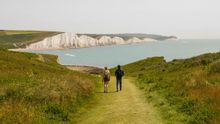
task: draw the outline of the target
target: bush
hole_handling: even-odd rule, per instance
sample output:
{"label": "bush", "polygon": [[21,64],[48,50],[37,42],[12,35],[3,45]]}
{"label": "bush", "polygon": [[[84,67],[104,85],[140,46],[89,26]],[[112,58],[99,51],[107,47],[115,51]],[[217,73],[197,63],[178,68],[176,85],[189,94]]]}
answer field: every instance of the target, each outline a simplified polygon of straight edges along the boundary
{"label": "bush", "polygon": [[214,114],[211,109],[210,107],[206,106],[200,106],[204,109],[197,109],[197,111],[194,111],[193,115],[188,119],[187,124],[205,124],[209,123],[210,119],[214,116]]}
{"label": "bush", "polygon": [[59,119],[63,121],[68,121],[69,119],[69,113],[63,106],[56,104],[52,103],[54,104],[50,103],[52,104],[48,104],[47,107],[46,111],[45,111],[50,117],[50,119],[54,119],[54,120],[58,118]]}
{"label": "bush", "polygon": [[212,63],[211,63],[208,69],[208,72],[211,73],[220,73],[220,60],[217,61]]}
{"label": "bush", "polygon": [[196,109],[197,108],[196,105],[196,101],[192,100],[184,100],[182,104],[179,108],[180,111],[189,115],[192,115]]}

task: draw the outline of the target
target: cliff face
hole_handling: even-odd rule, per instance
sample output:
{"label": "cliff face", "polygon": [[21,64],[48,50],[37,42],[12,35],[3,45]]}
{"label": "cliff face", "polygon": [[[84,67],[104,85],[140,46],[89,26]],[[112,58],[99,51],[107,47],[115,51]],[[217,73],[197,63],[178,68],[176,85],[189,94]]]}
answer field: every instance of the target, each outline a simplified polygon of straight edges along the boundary
{"label": "cliff face", "polygon": [[38,50],[43,49],[54,49],[73,48],[81,48],[97,46],[109,45],[120,44],[127,44],[144,42],[148,42],[157,41],[157,39],[148,37],[141,37],[141,38],[133,36],[127,37],[126,38],[119,35],[101,35],[83,34],[67,33],[63,33],[50,37],[46,38],[43,40],[26,46],[26,49]]}

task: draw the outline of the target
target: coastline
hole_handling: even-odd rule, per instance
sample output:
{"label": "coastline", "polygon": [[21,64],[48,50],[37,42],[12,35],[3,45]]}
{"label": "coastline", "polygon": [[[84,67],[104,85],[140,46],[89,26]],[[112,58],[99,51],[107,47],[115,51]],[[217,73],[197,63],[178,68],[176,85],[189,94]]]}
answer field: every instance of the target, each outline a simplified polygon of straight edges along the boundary
{"label": "coastline", "polygon": [[80,72],[89,74],[93,74],[98,75],[102,73],[103,69],[98,67],[92,66],[88,66],[84,65],[86,66],[82,65],[64,65],[66,68],[71,70]]}
{"label": "coastline", "polygon": [[[57,47],[41,48],[30,48],[32,49],[25,47],[27,48],[21,48],[7,49],[10,51],[25,52],[32,51],[36,51],[51,50],[58,50],[73,49],[81,49],[86,48],[97,47],[106,46],[121,45],[128,45],[135,44],[148,43],[162,41],[170,41],[168,40],[172,41],[176,41],[179,39],[175,38],[168,38],[170,39],[162,40],[144,40],[140,42],[124,43],[108,44],[103,45],[105,44],[93,46],[74,47]],[[41,42],[40,40],[39,42]],[[38,43],[37,41],[36,43]]]}
{"label": "coastline", "polygon": [[72,47],[58,48],[42,48],[32,49],[22,48],[8,49],[10,51],[24,52],[31,51],[36,51],[51,50],[59,50],[74,49],[82,49],[87,48],[98,47],[107,46],[120,45],[124,45],[139,44],[143,43],[158,42],[156,41],[142,41],[144,42],[129,43],[124,43],[120,44],[122,43],[117,44],[113,44],[99,45],[95,46],[81,47]]}
{"label": "coastline", "polygon": [[[97,74],[95,75],[101,74],[103,69],[99,67],[91,66],[87,65],[89,66],[85,65],[63,65],[65,67],[70,70],[77,71],[82,73],[93,74]],[[9,51],[20,52],[29,52],[27,51],[29,50],[20,48],[18,49],[8,49]],[[61,65],[63,64],[60,64],[59,60],[57,58],[57,63]]]}

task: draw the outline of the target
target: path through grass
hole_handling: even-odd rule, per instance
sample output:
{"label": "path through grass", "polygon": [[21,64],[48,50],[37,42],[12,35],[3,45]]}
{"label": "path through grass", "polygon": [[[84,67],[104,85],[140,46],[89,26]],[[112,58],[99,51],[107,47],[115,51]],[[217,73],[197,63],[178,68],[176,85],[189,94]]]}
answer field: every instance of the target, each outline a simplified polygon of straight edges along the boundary
{"label": "path through grass", "polygon": [[109,124],[161,124],[162,121],[158,114],[155,111],[152,105],[146,102],[144,95],[134,84],[131,79],[125,79],[123,83],[123,90],[120,92],[115,92],[115,82],[113,77],[112,80],[109,85],[109,91],[108,95],[103,93],[103,88],[99,88],[99,89],[96,93],[96,98],[97,100],[92,103],[82,110],[81,111],[78,116],[77,123],[82,124],[104,124],[102,123]]}

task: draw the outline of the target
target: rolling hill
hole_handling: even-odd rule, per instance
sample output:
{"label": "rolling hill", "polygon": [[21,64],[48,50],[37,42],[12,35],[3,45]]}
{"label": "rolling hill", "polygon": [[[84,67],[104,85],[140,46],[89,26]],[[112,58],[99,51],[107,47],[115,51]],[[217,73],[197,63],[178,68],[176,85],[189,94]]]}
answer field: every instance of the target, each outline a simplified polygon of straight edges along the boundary
{"label": "rolling hill", "polygon": [[50,55],[45,55],[26,53],[13,52],[1,49],[0,50],[0,116],[0,123],[6,124],[19,123],[25,124],[36,123],[66,123],[70,123],[73,118],[72,114],[76,112],[79,107],[87,103],[93,95],[94,91],[96,87],[97,79],[96,77],[90,75],[72,71],[61,65],[57,63],[57,57]]}
{"label": "rolling hill", "polygon": [[[145,91],[145,95],[149,102],[153,103],[155,107],[157,107],[163,117],[167,122],[165,123],[177,123],[181,122],[185,124],[220,124],[220,53],[210,53],[187,59],[175,60],[167,63],[163,57],[156,57],[150,58],[133,63],[123,66],[123,70],[124,69],[127,76],[133,77],[137,80],[137,84],[139,88]],[[115,70],[113,68],[112,72]]]}

